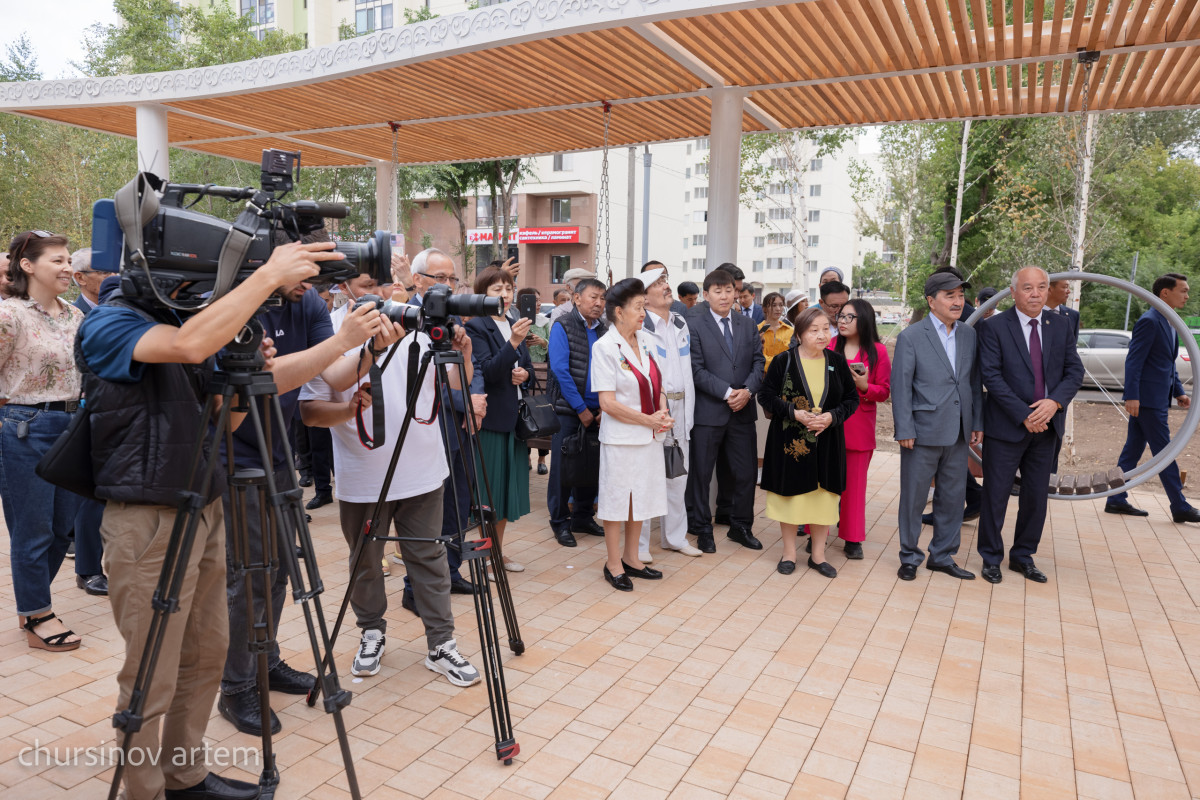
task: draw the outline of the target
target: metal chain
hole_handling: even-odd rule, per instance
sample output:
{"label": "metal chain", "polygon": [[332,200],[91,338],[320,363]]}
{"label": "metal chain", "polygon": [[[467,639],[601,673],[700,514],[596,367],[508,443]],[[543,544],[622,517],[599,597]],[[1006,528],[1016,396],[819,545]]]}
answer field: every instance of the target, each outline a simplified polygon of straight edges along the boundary
{"label": "metal chain", "polygon": [[391,215],[392,209],[396,209],[396,223],[399,228],[399,210],[397,193],[399,156],[398,149],[398,136],[400,125],[396,123],[389,123],[392,130],[391,169],[389,176],[388,201],[389,226],[392,222]]}
{"label": "metal chain", "polygon": [[[606,269],[609,287],[613,284],[611,260],[610,217],[610,208],[608,159],[609,149],[609,135],[611,111],[611,104],[606,101],[603,104],[604,121],[603,138],[603,152],[601,169],[600,200],[598,207],[602,204],[603,208],[603,216],[600,223],[603,227],[604,248],[604,265]],[[595,259],[598,273],[600,264],[600,238],[598,234],[597,238]]]}

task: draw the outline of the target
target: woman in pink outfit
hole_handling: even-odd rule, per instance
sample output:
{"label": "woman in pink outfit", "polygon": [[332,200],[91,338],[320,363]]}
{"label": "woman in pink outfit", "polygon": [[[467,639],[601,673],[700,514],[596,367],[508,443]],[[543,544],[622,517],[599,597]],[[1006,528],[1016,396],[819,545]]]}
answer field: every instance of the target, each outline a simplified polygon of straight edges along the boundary
{"label": "woman in pink outfit", "polygon": [[845,305],[838,317],[838,335],[829,347],[845,356],[851,369],[859,396],[858,410],[844,422],[846,457],[846,486],[841,496],[838,535],[845,543],[844,548],[847,559],[863,559],[862,543],[865,539],[865,508],[867,473],[876,443],[876,405],[889,399],[891,366],[886,348],[879,340],[873,307],[866,300],[854,299]]}

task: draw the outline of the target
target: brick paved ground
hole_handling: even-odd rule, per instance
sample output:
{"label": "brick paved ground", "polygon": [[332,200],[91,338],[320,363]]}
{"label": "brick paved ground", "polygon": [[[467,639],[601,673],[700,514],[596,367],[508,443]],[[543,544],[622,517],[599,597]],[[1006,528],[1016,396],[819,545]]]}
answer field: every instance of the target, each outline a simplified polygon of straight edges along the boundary
{"label": "brick paved ground", "polygon": [[[380,675],[354,683],[347,673],[355,637],[340,637],[338,665],[356,698],[346,713],[363,796],[370,798],[740,798],[1134,798],[1200,797],[1200,527],[1172,525],[1160,494],[1134,493],[1133,500],[1152,511],[1148,520],[1107,516],[1097,502],[1053,502],[1038,563],[1050,577],[1049,585],[1031,584],[1008,570],[1001,586],[955,580],[923,570],[912,584],[898,581],[894,507],[899,457],[881,453],[873,464],[865,561],[829,558],[842,574],[831,582],[804,568],[785,578],[773,570],[780,553],[777,526],[760,516],[754,528],[767,547],[758,554],[730,544],[718,527],[718,554],[697,559],[653,550],[666,579],[619,594],[602,581],[603,542],[586,535],[575,550],[555,545],[540,513],[510,526],[508,553],[529,569],[511,577],[526,653],[504,658],[521,755],[510,768],[495,761],[484,686],[458,690],[422,667],[424,637],[419,622],[399,607],[400,566],[393,569],[388,652]],[[111,745],[115,679],[122,653],[107,604],[76,589],[66,569],[55,585],[56,609],[84,639],[84,647],[68,655],[29,650],[18,630],[7,567],[0,578],[0,654],[0,793],[6,798],[103,798],[109,772],[100,766],[22,766],[25,748]],[[277,695],[273,701],[284,727],[277,740],[283,798],[349,798],[331,720],[296,697]],[[334,505],[316,512],[314,529],[331,618],[344,590],[345,556]],[[300,614],[288,608],[281,636],[286,658],[297,667],[311,662]],[[479,653],[471,598],[454,596],[460,645],[469,658]],[[208,734],[214,746],[255,747],[257,739],[236,733],[214,710]],[[977,572],[973,524],[966,526],[959,563]],[[541,498],[545,479],[534,479],[534,495]]]}

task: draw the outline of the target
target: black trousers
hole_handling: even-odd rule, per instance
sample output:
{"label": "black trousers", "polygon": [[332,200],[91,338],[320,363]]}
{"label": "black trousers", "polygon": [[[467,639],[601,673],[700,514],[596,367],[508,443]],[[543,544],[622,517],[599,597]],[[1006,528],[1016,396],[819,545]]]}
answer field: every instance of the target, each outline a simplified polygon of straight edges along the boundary
{"label": "black trousers", "polygon": [[730,524],[748,529],[752,526],[753,516],[754,491],[757,481],[757,440],[755,423],[733,422],[726,426],[694,425],[691,433],[689,473],[686,492],[689,533],[711,535],[710,486],[714,469],[723,462],[723,471],[718,471],[719,489],[727,491],[730,501]]}
{"label": "black trousers", "polygon": [[1053,428],[1038,434],[1027,434],[1021,442],[1009,442],[986,437],[983,446],[983,499],[978,534],[977,549],[985,566],[1000,565],[1004,554],[1003,529],[1010,492],[1017,470],[1021,473],[1019,503],[1012,546],[1009,551],[1009,561],[1016,564],[1030,564],[1040,542],[1047,512],[1049,477],[1053,469],[1059,441]]}

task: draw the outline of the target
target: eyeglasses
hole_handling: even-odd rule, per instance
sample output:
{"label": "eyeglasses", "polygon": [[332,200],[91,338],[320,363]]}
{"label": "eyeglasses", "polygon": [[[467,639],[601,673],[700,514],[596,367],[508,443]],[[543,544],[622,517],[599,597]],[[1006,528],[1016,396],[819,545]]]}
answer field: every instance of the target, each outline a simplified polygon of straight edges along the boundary
{"label": "eyeglasses", "polygon": [[431,274],[423,272],[419,272],[419,274],[436,282],[453,286],[457,286],[460,281],[458,277],[452,274]]}
{"label": "eyeglasses", "polygon": [[12,263],[19,267],[20,262],[24,252],[30,240],[35,236],[39,238],[51,238],[55,234],[42,230],[33,230],[28,233],[16,253],[12,259]]}
{"label": "eyeglasses", "polygon": [[858,317],[854,314],[846,313],[848,314],[838,314],[836,318],[839,322],[843,321],[852,322],[856,321]]}

